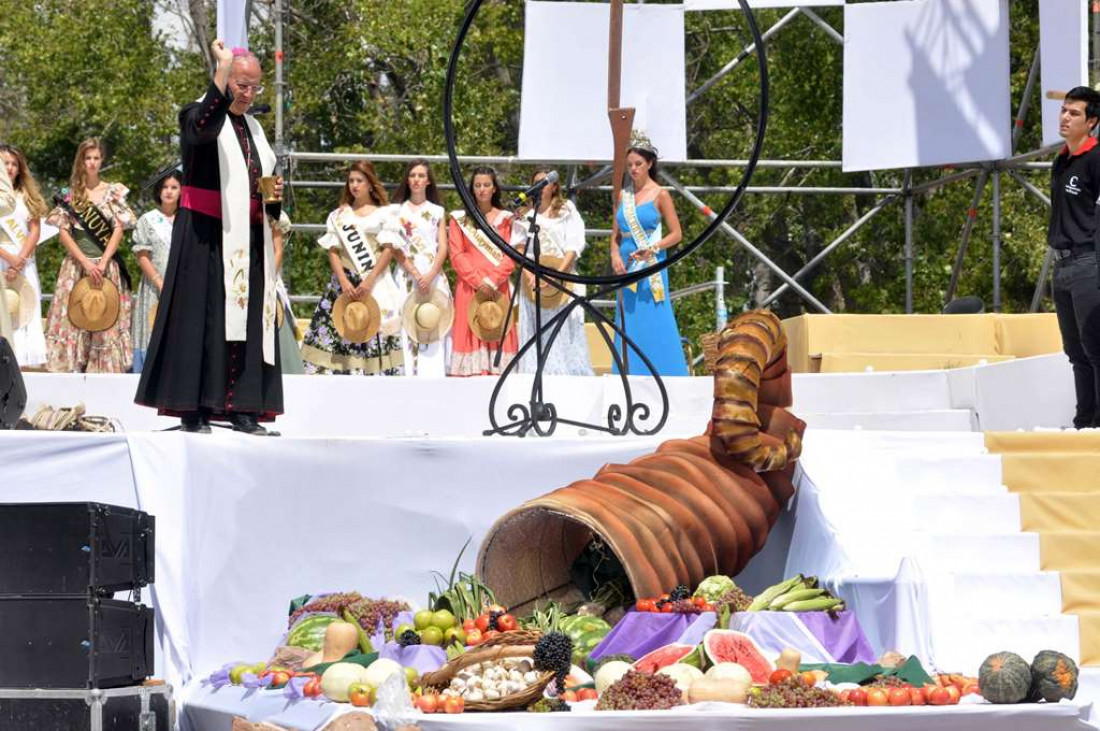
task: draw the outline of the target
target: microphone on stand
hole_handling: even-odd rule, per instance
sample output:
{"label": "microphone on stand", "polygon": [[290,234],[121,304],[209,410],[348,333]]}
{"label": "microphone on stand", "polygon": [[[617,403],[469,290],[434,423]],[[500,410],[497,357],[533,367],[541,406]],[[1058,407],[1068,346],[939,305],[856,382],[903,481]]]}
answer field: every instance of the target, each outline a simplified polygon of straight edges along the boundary
{"label": "microphone on stand", "polygon": [[545,177],[532,185],[513,199],[513,205],[518,206],[522,205],[532,199],[537,197],[546,186],[557,182],[559,178],[559,174],[556,170],[552,170],[547,173]]}
{"label": "microphone on stand", "polygon": [[248,114],[255,116],[264,115],[270,113],[272,109],[271,104],[256,104],[249,107]]}

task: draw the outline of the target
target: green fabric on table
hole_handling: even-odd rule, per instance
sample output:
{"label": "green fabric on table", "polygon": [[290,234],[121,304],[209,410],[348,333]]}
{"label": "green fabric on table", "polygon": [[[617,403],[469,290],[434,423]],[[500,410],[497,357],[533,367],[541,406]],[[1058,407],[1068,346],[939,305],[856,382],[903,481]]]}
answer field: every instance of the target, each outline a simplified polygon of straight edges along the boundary
{"label": "green fabric on table", "polygon": [[852,683],[863,684],[873,681],[876,676],[894,676],[915,687],[922,687],[933,682],[931,677],[925,670],[916,656],[911,656],[901,665],[895,668],[886,668],[877,664],[860,663],[848,664],[843,663],[821,664],[800,664],[800,671],[821,670],[827,672],[829,683]]}
{"label": "green fabric on table", "polygon": [[[336,662],[352,663],[366,667],[379,658],[378,652],[364,653],[358,650],[352,650],[340,660]],[[306,672],[312,672],[321,675],[335,662],[322,663],[311,666],[301,668]]]}

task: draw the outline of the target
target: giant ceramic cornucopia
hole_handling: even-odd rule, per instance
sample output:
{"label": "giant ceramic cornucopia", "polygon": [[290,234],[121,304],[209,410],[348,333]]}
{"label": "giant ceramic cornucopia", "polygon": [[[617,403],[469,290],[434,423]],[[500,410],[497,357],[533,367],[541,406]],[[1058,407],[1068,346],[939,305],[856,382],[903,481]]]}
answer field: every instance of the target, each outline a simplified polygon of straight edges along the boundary
{"label": "giant ceramic cornucopia", "polygon": [[521,609],[541,600],[564,596],[573,588],[572,565],[594,538],[610,548],[622,566],[635,596],[655,596],[675,585],[695,585],[711,574],[736,575],[763,545],[782,508],[794,493],[792,478],[805,424],[786,410],[791,404],[791,381],[786,359],[786,340],[779,319],[768,311],[743,313],[723,330],[718,340],[712,420],[705,436],[666,441],[653,453],[624,464],[606,464],[593,478],[581,480],[524,504],[497,520],[479,549],[478,570],[484,582],[495,589],[504,605]]}

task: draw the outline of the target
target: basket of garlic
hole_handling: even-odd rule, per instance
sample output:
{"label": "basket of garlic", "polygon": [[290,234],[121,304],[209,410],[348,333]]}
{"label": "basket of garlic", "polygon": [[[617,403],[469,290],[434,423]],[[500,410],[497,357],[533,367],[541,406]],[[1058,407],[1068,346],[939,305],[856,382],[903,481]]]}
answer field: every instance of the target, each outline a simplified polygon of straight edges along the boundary
{"label": "basket of garlic", "polygon": [[501,711],[527,706],[541,698],[546,687],[554,678],[555,672],[539,672],[533,666],[534,644],[497,646],[469,651],[453,659],[437,671],[425,674],[420,679],[421,686],[440,689],[441,695],[455,695],[463,697],[466,711]]}

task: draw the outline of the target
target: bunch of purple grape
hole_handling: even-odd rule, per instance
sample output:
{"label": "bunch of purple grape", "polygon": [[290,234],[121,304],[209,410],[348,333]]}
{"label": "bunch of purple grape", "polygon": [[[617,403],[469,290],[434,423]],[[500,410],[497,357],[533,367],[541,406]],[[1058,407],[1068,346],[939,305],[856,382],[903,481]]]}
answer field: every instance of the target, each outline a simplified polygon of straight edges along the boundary
{"label": "bunch of purple grape", "polygon": [[875,676],[874,680],[868,684],[868,687],[876,687],[887,688],[887,689],[895,687],[906,687],[909,685],[900,678],[895,675],[880,675]]}
{"label": "bunch of purple grape", "polygon": [[721,612],[724,607],[728,607],[731,613],[746,611],[752,603],[753,597],[737,587],[735,587],[720,598],[714,605],[717,612]]}
{"label": "bunch of purple grape", "polygon": [[834,707],[844,705],[837,694],[830,690],[807,686],[795,676],[776,684],[753,688],[748,695],[747,705],[756,708],[813,708]]}
{"label": "bunch of purple grape", "polygon": [[406,612],[412,610],[406,602],[380,599],[361,598],[347,606],[347,611],[369,635],[374,633],[381,623],[387,640],[392,639],[394,621],[400,612]]}
{"label": "bunch of purple grape", "polygon": [[292,613],[289,618],[288,627],[292,627],[300,616],[307,613],[320,612],[333,612],[339,615],[351,604],[362,599],[360,593],[354,592],[333,593],[317,596]]}
{"label": "bunch of purple grape", "polygon": [[662,674],[649,674],[631,670],[609,687],[597,700],[596,710],[666,710],[683,704],[683,694],[676,686],[675,682],[670,676]]}

